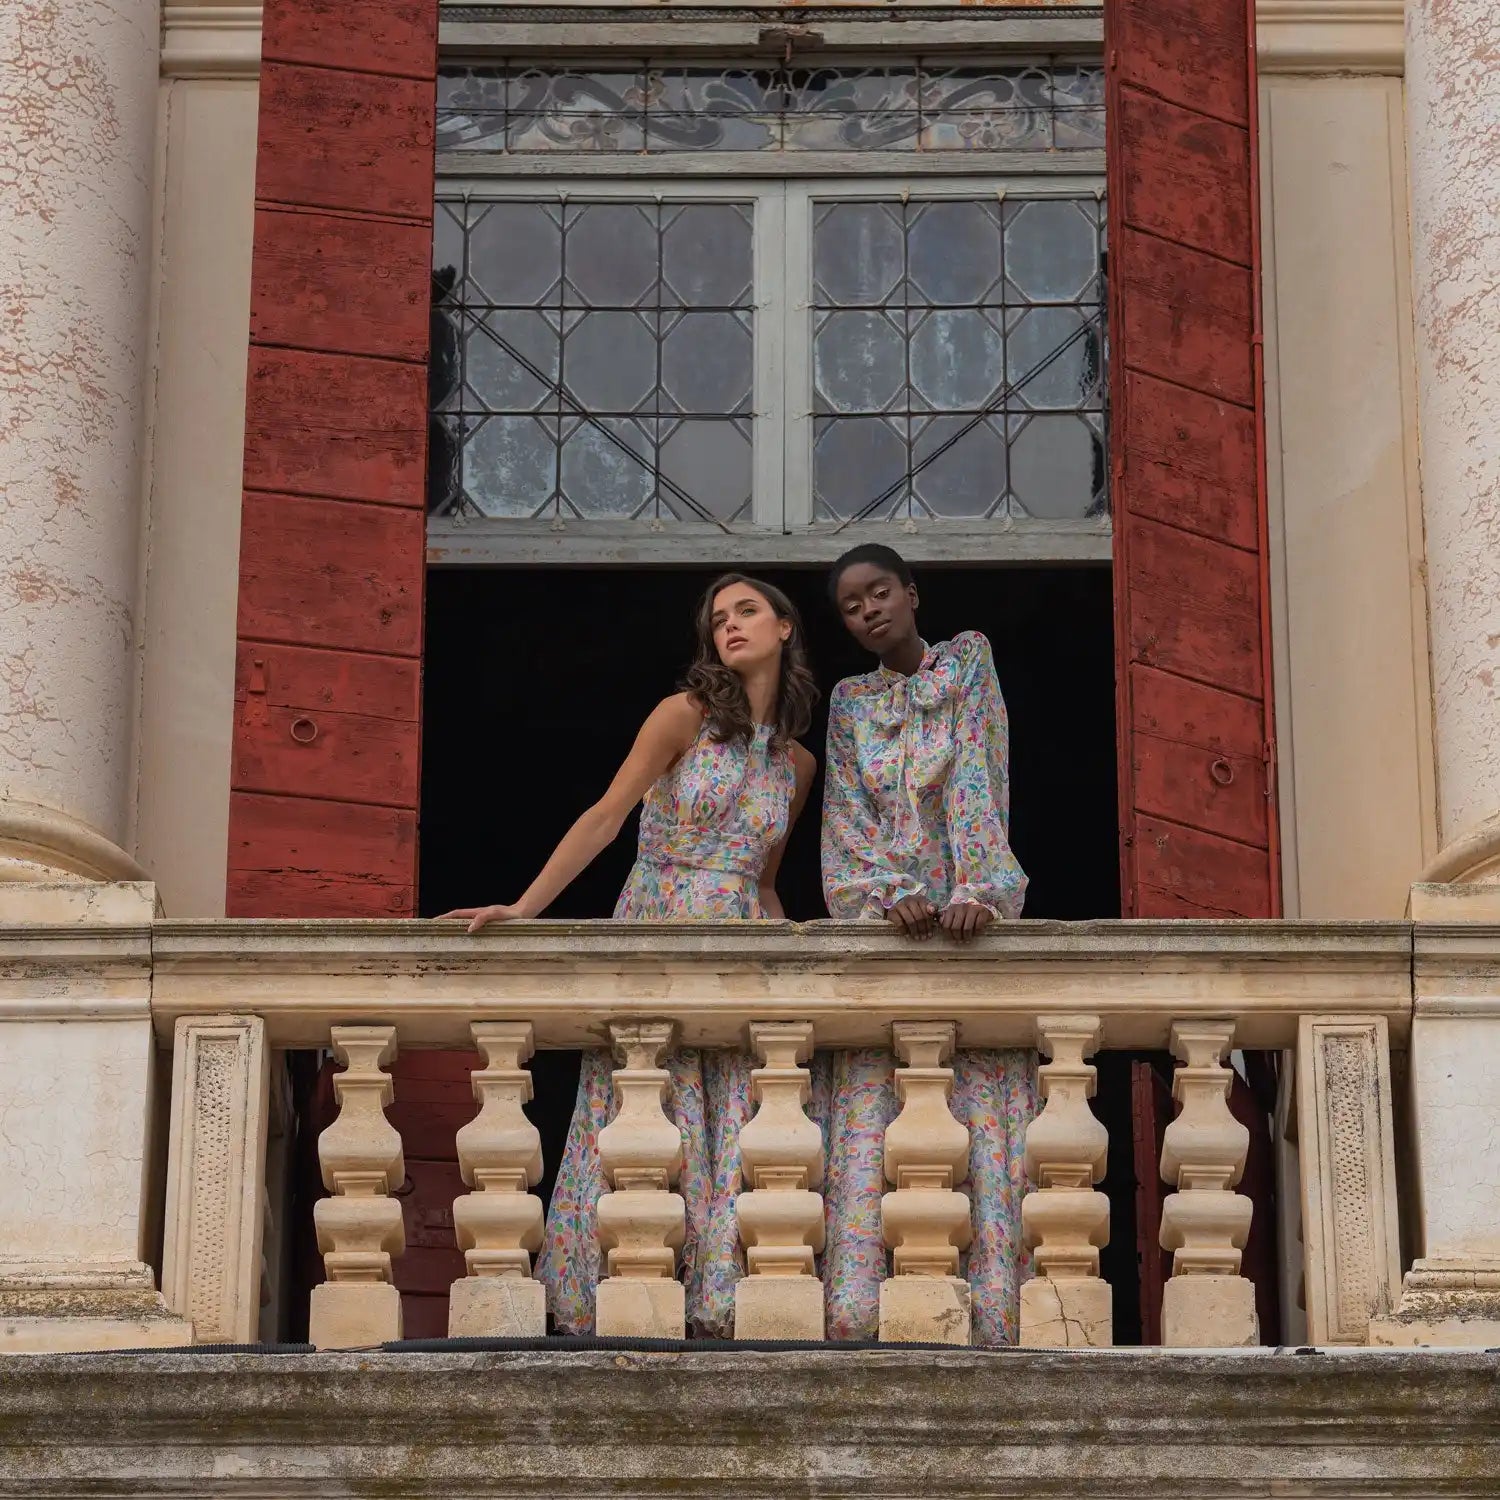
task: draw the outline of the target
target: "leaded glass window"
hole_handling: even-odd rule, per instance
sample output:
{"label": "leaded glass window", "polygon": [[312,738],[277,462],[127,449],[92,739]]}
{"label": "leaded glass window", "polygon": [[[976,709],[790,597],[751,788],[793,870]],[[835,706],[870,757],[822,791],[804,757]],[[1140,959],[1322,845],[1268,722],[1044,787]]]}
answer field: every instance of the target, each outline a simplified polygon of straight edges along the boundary
{"label": "leaded glass window", "polygon": [[458,436],[456,502],[483,515],[535,519],[551,514],[584,518],[738,519],[750,506],[754,318],[752,212],[750,204],[564,200],[552,202],[463,202],[438,205],[438,272],[454,286],[441,308],[454,337],[454,357],[436,404]]}
{"label": "leaded glass window", "polygon": [[1103,191],[1097,68],[1069,62],[991,65],[955,59],[789,69],[647,63],[591,71],[523,65],[444,70],[435,243],[430,507],[437,513],[568,530],[576,522],[686,532],[804,532],[935,524],[983,535],[1078,528],[1107,542]]}
{"label": "leaded glass window", "polygon": [[957,65],[938,57],[871,66],[765,68],[687,65],[650,60],[577,71],[519,63],[443,70],[439,83],[438,149],[512,153],[567,152],[660,154],[686,151],[787,152],[869,150],[911,152],[970,150],[1083,150],[1103,147],[1103,81],[1100,67],[1062,61]]}
{"label": "leaded glass window", "polygon": [[812,240],[813,477],[814,519],[928,517],[1081,519],[1101,508],[1105,494],[1100,269],[1101,206],[1096,199],[907,199],[814,202]]}

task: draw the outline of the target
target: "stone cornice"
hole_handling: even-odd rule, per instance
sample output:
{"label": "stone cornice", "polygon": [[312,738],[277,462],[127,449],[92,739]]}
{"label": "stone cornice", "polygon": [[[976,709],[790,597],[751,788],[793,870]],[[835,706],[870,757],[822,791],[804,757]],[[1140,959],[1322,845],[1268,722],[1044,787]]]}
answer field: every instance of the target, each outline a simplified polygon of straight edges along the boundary
{"label": "stone cornice", "polygon": [[1500,919],[1488,912],[1489,920],[1464,920],[1460,912],[1456,921],[1424,921],[1415,926],[1413,965],[1414,1011],[1417,1016],[1476,1017],[1500,1018]]}
{"label": "stone cornice", "polygon": [[1404,68],[1404,0],[1257,0],[1257,59],[1261,75],[1342,74],[1402,75]]}
{"label": "stone cornice", "polygon": [[258,4],[215,3],[163,5],[161,72],[164,77],[207,79],[254,79],[260,72],[262,6]]}
{"label": "stone cornice", "polygon": [[648,1352],[625,1345],[598,1349],[256,1355],[174,1354],[35,1356],[0,1362],[0,1496],[220,1493],[307,1498],[333,1494],[502,1497],[895,1496],[1011,1497],[1038,1494],[1084,1497],[1249,1495],[1450,1497],[1499,1495],[1500,1358],[1476,1353],[1107,1350],[1099,1353],[919,1349]]}
{"label": "stone cornice", "polygon": [[[1358,73],[1400,75],[1404,69],[1403,0],[1259,0],[1257,7],[1257,45],[1259,65],[1264,74]],[[162,75],[181,78],[256,78],[260,68],[261,5],[208,0],[197,4],[167,4],[163,6]]]}

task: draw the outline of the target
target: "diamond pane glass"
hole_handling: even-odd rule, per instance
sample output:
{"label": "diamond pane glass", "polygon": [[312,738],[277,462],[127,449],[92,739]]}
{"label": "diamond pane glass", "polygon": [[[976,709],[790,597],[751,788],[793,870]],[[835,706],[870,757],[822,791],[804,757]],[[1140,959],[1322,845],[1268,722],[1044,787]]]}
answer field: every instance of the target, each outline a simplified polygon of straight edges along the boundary
{"label": "diamond pane glass", "polygon": [[[1077,519],[1101,513],[1107,503],[1103,464],[1102,205],[1093,195],[1068,198],[906,198],[814,203],[812,346],[814,381],[813,487],[815,518]],[[1007,100],[1036,104],[1047,97],[1046,77],[1017,78]],[[947,81],[948,98],[972,99],[967,78]]]}
{"label": "diamond pane glass", "polygon": [[[430,384],[437,450],[429,501],[434,510],[519,518],[730,520],[748,512],[751,502],[754,353],[753,214],[750,204],[589,201],[582,194],[552,201],[438,202],[434,245],[434,354]],[[546,86],[570,102],[599,96],[601,74],[576,74]],[[543,82],[529,76],[511,82],[531,99]]]}
{"label": "diamond pane glass", "polygon": [[689,65],[642,58],[610,69],[579,71],[520,63],[444,68],[439,81],[438,150],[532,153],[605,153],[873,151],[1078,150],[1103,149],[1102,69],[1059,60],[956,67],[944,58],[917,59],[892,65],[766,68],[742,63],[716,66]]}

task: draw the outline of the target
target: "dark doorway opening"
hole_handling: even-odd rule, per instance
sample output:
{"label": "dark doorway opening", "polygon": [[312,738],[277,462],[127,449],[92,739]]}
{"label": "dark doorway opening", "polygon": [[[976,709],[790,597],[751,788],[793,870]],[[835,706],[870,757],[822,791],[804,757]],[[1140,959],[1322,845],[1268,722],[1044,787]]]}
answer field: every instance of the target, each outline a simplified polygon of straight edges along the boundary
{"label": "dark doorway opening", "polygon": [[[720,570],[436,570],[429,574],[425,665],[420,904],[421,913],[518,897],[571,821],[602,793],[650,708],[674,688],[692,653],[692,613],[700,593]],[[1111,575],[1107,568],[932,568],[918,572],[923,630],[931,641],[976,628],[990,637],[1010,717],[1012,844],[1030,879],[1027,918],[1118,917]],[[397,1104],[390,1113],[406,1141],[407,1178],[400,1191],[409,1248],[395,1266],[408,1338],[446,1333],[447,1285],[465,1269],[453,1242],[451,1200],[461,1190],[452,1138],[475,1111],[468,1080],[476,1054],[404,1052],[394,1066]],[[820,685],[871,668],[825,600],[825,570],[752,570],[786,590],[802,612]],[[295,1216],[302,1233],[294,1328],[305,1328],[305,1294],[322,1273],[311,1231],[311,1204],[322,1192],[312,1139],[333,1116],[330,1066],[305,1075],[298,1109],[309,1124]],[[821,765],[827,716],[821,709],[805,741],[820,761],[820,777],[783,863],[779,891],[790,918],[825,917],[820,874]],[[538,1191],[548,1201],[562,1154],[578,1077],[579,1054],[548,1051],[531,1059],[535,1097],[526,1110],[541,1131],[546,1172]],[[548,912],[554,917],[608,917],[635,855],[634,824]],[[1138,1338],[1133,1240],[1123,1240],[1115,1276],[1118,1328]],[[1111,1145],[1111,1199],[1131,1195],[1128,1114],[1121,1149]]]}
{"label": "dark doorway opening", "polygon": [[[420,899],[422,913],[518,897],[572,820],[603,792],[650,708],[673,690],[692,653],[692,613],[699,594],[720,570],[435,570],[429,574],[425,663]],[[1070,919],[1119,916],[1111,578],[1108,568],[930,568],[918,571],[923,630],[931,641],[976,628],[990,638],[1010,716],[1012,845],[1030,880],[1025,916]],[[753,570],[787,591],[802,611],[816,672],[826,693],[836,679],[875,665],[851,640],[826,601],[824,570]],[[778,889],[790,919],[825,917],[818,862],[825,713],[822,705],[805,742],[821,762],[819,782],[787,850]],[[551,917],[608,917],[635,855],[634,825],[552,906]]]}

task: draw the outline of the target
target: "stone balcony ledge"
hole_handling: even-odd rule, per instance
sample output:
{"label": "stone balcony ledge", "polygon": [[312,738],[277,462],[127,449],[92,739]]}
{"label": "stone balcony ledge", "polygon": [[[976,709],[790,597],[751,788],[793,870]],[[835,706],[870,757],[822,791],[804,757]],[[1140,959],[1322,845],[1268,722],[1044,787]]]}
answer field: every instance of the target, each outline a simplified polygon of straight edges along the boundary
{"label": "stone balcony ledge", "polygon": [[933,1018],[956,1021],[960,1047],[1034,1045],[1039,1013],[1075,1011],[1099,1015],[1107,1048],[1166,1047],[1173,1022],[1232,1014],[1242,1048],[1295,1046],[1300,1015],[1386,1016],[1394,1043],[1405,1041],[1412,1011],[1413,925],[1407,922],[1181,921],[1022,922],[994,927],[970,947],[939,939],[915,946],[873,923],[702,923],[534,922],[468,936],[457,925],[417,921],[156,920],[134,924],[0,925],[0,1015],[74,1003],[120,1009],[146,1002],[164,1043],[179,1017],[242,1011],[261,1015],[272,1047],[326,1047],[329,1025],[377,1019],[398,1027],[403,1047],[468,1047],[473,1020],[514,1018],[532,1023],[537,1047],[606,1046],[609,1020],[671,1019],[685,1046],[740,1045],[749,1019],[812,1021],[819,1047],[888,1043],[892,1022]]}
{"label": "stone balcony ledge", "polygon": [[233,1495],[656,1496],[705,1495],[1178,1496],[1239,1495],[1466,1497],[1500,1495],[1500,1358],[1491,1353],[1245,1351],[1235,1353],[930,1351],[584,1352],[36,1356],[0,1361],[0,1497],[220,1494]]}
{"label": "stone balcony ledge", "polygon": [[[382,1112],[401,1088],[387,1068],[411,1049],[478,1049],[472,1087],[483,1109],[453,1143],[469,1193],[453,1211],[467,1267],[449,1310],[452,1333],[540,1333],[546,1316],[530,1262],[538,1213],[527,1060],[536,1048],[611,1048],[619,1126],[605,1170],[620,1177],[601,1238],[630,1249],[601,1284],[601,1330],[680,1335],[682,1286],[670,1272],[674,1194],[671,1119],[662,1115],[671,1047],[750,1047],[766,1089],[746,1134],[775,1139],[779,1175],[743,1192],[742,1240],[755,1252],[739,1337],[753,1341],[774,1268],[795,1262],[805,1280],[779,1301],[777,1336],[816,1337],[824,1330],[810,1217],[823,1146],[803,1112],[808,1049],[883,1046],[896,1053],[902,1110],[886,1129],[888,1247],[918,1247],[882,1289],[882,1341],[968,1342],[957,1278],[934,1272],[960,1255],[962,1190],[916,1188],[951,1173],[963,1127],[949,1112],[954,1048],[1036,1047],[1045,1108],[1027,1126],[1026,1232],[1038,1275],[1022,1290],[1021,1344],[1109,1345],[1114,1335],[1096,1251],[1108,1242],[1107,1131],[1090,1108],[1098,1050],[1171,1049],[1177,1114],[1161,1147],[1163,1249],[1190,1250],[1164,1290],[1162,1342],[1211,1349],[1258,1341],[1248,1282],[1239,1272],[1249,1200],[1236,1192],[1248,1144],[1226,1107],[1236,1048],[1283,1052],[1277,1126],[1301,1229],[1282,1254],[1300,1259],[1309,1338],[1320,1345],[1500,1343],[1490,1288],[1499,1282],[1500,1168],[1465,1142],[1490,1138],[1500,1027],[1500,928],[1492,912],[1464,921],[1431,904],[1400,922],[1152,920],[998,924],[972,945],[907,943],[882,924],[534,922],[468,936],[457,923],[401,920],[172,920],[160,916],[151,886],[21,888],[0,906],[0,1166],[41,1183],[0,1207],[0,1347],[46,1350],[249,1341],[270,1305],[288,1135],[282,1050],[331,1048],[340,1061],[338,1118],[320,1137],[319,1242],[329,1279],[316,1288],[313,1343],[362,1349],[401,1336],[391,1257],[403,1251],[401,1137]],[[1423,1236],[1401,1245],[1397,1130],[1419,1174]],[[159,1305],[144,1311],[116,1285],[123,1265],[145,1286],[161,1232]],[[1410,1079],[1410,1109],[1398,1116],[1395,1089]]]}

